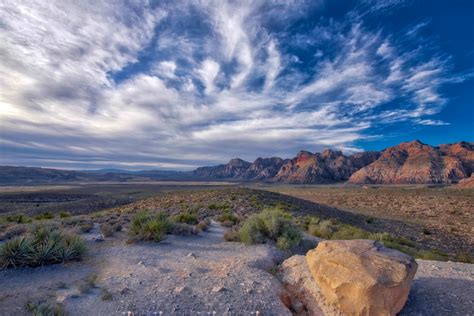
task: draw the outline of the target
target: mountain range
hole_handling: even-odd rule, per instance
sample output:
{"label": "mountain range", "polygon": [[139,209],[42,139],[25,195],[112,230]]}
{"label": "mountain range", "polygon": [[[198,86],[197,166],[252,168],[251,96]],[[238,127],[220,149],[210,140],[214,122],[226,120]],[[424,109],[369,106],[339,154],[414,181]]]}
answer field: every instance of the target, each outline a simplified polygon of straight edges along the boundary
{"label": "mountain range", "polygon": [[330,183],[346,181],[356,184],[414,184],[418,183],[435,184],[445,184],[456,183],[463,179],[470,177],[474,170],[474,142],[461,142],[436,146],[431,146],[416,140],[411,142],[405,142],[381,151],[367,151],[345,156],[342,152],[328,149],[320,153],[313,153],[306,151],[300,151],[293,159],[269,158],[258,158],[252,163],[236,158],[232,159],[226,164],[210,167],[197,168],[193,173],[195,177],[209,179],[232,179],[246,181],[260,181],[294,183]]}
{"label": "mountain range", "polygon": [[342,182],[361,184],[448,184],[461,182],[461,186],[468,187],[473,186],[472,175],[474,171],[474,142],[461,142],[436,146],[431,146],[416,140],[411,142],[405,142],[381,151],[367,151],[346,155],[339,151],[327,149],[320,153],[313,153],[301,150],[293,159],[283,159],[278,157],[258,158],[253,163],[237,158],[232,159],[226,164],[203,167],[188,172],[155,170],[133,171],[114,169],[106,169],[90,171],[59,170],[55,169],[24,167],[0,166],[0,185],[84,182],[102,182],[106,181],[121,182],[165,180],[210,180],[255,181],[312,184],[320,184]]}

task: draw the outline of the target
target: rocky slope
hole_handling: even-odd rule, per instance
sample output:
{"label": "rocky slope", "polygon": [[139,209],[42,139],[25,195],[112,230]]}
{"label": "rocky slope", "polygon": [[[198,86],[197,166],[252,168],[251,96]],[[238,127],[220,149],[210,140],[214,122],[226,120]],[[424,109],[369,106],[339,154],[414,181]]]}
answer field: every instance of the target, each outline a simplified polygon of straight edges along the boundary
{"label": "rocky slope", "polygon": [[388,148],[382,152],[381,156],[374,162],[352,174],[348,181],[352,183],[389,184],[416,184],[420,183],[435,184],[444,184],[455,183],[471,175],[473,169],[474,159],[474,144],[463,142],[435,147],[416,141],[405,142],[393,147]]}

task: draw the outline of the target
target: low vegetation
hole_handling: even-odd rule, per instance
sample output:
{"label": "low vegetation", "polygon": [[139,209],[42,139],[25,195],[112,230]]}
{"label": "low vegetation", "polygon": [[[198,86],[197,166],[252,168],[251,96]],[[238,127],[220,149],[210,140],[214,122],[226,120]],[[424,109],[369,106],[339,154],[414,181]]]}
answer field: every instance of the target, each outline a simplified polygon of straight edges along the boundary
{"label": "low vegetation", "polygon": [[26,310],[34,316],[62,316],[66,315],[61,305],[56,304],[52,305],[46,301],[42,301],[38,302],[31,302],[27,303],[26,308]]}
{"label": "low vegetation", "polygon": [[228,240],[235,240],[237,239],[244,243],[249,244],[264,243],[267,239],[276,242],[277,247],[284,250],[289,249],[299,243],[301,239],[301,234],[297,226],[294,224],[292,216],[288,213],[278,208],[267,208],[260,213],[252,215],[243,221],[237,233],[228,233],[225,238]]}
{"label": "low vegetation", "polygon": [[445,261],[448,259],[448,255],[438,250],[423,250],[419,249],[415,242],[404,238],[394,236],[386,232],[380,233],[375,233],[364,230],[348,224],[344,224],[335,219],[322,220],[314,216],[305,216],[297,219],[298,226],[310,234],[314,236],[326,239],[339,240],[362,239],[372,239],[380,242],[387,247],[398,250],[419,259]]}
{"label": "low vegetation", "polygon": [[164,239],[170,228],[170,223],[168,218],[166,214],[162,212],[155,214],[151,214],[146,211],[138,213],[134,216],[130,224],[129,229],[129,234],[132,239],[135,240],[153,241],[158,242]]}
{"label": "low vegetation", "polygon": [[39,225],[32,228],[32,231],[26,236],[19,236],[7,241],[0,246],[0,266],[4,268],[13,267],[31,266],[32,267],[77,260],[81,259],[86,250],[85,244],[79,236],[71,234],[67,234],[50,226],[43,225]]}

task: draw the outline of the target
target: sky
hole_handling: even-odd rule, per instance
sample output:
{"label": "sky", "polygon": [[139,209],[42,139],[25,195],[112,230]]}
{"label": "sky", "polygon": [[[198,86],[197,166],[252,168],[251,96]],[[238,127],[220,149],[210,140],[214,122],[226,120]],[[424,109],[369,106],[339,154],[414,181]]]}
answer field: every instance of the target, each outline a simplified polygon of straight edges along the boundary
{"label": "sky", "polygon": [[434,145],[474,139],[474,1],[409,1],[285,0],[233,1],[180,0],[166,1],[117,0],[109,1],[42,1],[2,0],[0,4],[0,165],[17,165],[75,169],[119,168],[132,170],[149,169],[189,170],[199,166],[223,163],[236,156],[251,161],[258,157],[293,157],[301,149],[314,152],[329,148],[341,150],[348,154],[363,150],[377,150],[415,139]]}

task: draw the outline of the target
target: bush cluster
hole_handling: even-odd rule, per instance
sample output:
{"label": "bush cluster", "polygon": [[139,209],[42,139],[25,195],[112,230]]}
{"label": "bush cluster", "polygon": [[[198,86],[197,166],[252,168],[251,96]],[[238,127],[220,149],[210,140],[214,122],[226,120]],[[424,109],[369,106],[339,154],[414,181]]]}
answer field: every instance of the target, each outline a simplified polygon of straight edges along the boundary
{"label": "bush cluster", "polygon": [[139,213],[134,216],[130,224],[129,229],[129,234],[132,239],[136,240],[153,241],[158,242],[164,239],[166,235],[170,228],[170,223],[166,214],[162,212],[155,214],[150,214],[145,211]]}
{"label": "bush cluster", "polygon": [[84,242],[79,236],[65,233],[47,226],[35,226],[29,235],[17,237],[7,241],[0,246],[0,266],[4,268],[12,267],[29,266],[33,267],[81,259],[86,250]]}
{"label": "bush cluster", "polygon": [[182,223],[190,225],[194,225],[198,224],[199,220],[198,216],[196,213],[187,211],[188,212],[182,212],[178,214],[171,217],[172,222],[178,223]]}
{"label": "bush cluster", "polygon": [[310,234],[314,236],[326,239],[336,240],[369,239],[378,241],[387,247],[403,252],[416,258],[434,260],[445,261],[448,259],[448,255],[436,249],[430,250],[420,250],[414,242],[408,239],[394,236],[386,232],[378,233],[370,232],[348,224],[344,224],[335,219],[322,220],[314,216],[307,216],[298,218],[297,222],[299,226]]}
{"label": "bush cluster", "polygon": [[[288,249],[300,243],[301,238],[301,234],[298,228],[294,223],[291,215],[278,208],[267,208],[260,213],[252,215],[245,220],[238,231],[238,235],[241,242],[248,244],[262,243],[268,240],[273,240],[280,249]],[[229,234],[228,239],[236,238],[234,236],[230,236]]]}

